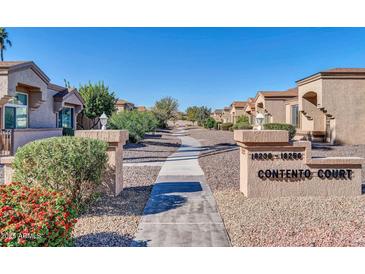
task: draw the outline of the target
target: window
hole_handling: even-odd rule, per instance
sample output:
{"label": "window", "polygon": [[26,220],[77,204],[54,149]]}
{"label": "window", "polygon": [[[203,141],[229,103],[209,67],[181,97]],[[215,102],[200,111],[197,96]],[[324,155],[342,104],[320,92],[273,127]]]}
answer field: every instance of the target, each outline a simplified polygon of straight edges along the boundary
{"label": "window", "polygon": [[299,120],[298,105],[296,104],[297,105],[292,105],[291,108],[291,124],[297,128],[299,127]]}
{"label": "window", "polygon": [[4,112],[4,124],[6,129],[23,128],[27,128],[28,124],[28,95],[24,93],[16,93],[16,96],[9,100],[9,102],[5,105]]}
{"label": "window", "polygon": [[73,128],[74,126],[74,118],[73,120],[74,114],[73,116],[74,109],[69,107],[66,107],[59,111],[58,118],[58,127],[63,128]]}

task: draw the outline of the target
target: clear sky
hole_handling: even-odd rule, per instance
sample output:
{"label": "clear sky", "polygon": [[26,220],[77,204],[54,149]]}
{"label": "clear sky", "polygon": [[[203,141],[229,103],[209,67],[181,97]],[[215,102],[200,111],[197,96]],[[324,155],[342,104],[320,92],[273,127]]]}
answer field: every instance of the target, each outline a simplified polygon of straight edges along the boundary
{"label": "clear sky", "polygon": [[185,110],[188,105],[205,105],[213,109],[225,107],[235,100],[245,100],[249,97],[254,97],[258,90],[284,90],[295,86],[295,81],[319,71],[335,67],[365,67],[365,28],[7,28],[14,46],[5,52],[5,60],[33,60],[56,84],[63,85],[65,78],[77,87],[81,83],[103,80],[119,98],[128,100],[138,105],[152,106],[157,99],[169,95],[179,100],[181,110]]}

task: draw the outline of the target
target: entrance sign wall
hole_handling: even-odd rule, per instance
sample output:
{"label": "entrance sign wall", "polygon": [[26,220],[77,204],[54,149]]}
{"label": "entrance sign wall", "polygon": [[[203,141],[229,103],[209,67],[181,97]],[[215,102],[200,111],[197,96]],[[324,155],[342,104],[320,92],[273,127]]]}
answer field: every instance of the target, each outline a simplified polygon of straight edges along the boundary
{"label": "entrance sign wall", "polygon": [[362,183],[361,179],[362,165],[365,159],[358,157],[312,157],[311,152],[311,142],[307,141],[301,141],[289,143],[288,131],[274,130],[236,130],[234,133],[234,139],[240,147],[240,190],[248,197],[272,197],[295,196],[352,196],[361,195],[362,191]]}

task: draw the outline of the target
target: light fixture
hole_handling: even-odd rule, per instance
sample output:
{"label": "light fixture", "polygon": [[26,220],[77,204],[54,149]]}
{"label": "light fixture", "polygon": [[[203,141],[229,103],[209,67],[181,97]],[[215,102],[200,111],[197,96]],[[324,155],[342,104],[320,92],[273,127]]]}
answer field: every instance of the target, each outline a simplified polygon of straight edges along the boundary
{"label": "light fixture", "polygon": [[100,120],[102,127],[101,129],[104,130],[106,130],[107,121],[108,119],[107,115],[103,112],[104,113],[100,116]]}
{"label": "light fixture", "polygon": [[259,113],[257,114],[255,120],[256,118],[256,124],[258,125],[257,129],[260,130],[262,130],[262,125],[265,118],[263,114],[261,113]]}

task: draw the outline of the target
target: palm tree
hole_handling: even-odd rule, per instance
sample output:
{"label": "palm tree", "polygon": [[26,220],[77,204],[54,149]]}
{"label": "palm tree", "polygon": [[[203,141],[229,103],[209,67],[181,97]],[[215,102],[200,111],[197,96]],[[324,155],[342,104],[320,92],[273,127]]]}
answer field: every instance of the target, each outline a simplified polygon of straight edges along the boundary
{"label": "palm tree", "polygon": [[3,61],[4,60],[3,55],[4,50],[8,49],[7,48],[6,46],[7,44],[10,48],[12,45],[12,44],[10,40],[8,38],[8,33],[5,28],[1,27],[0,28],[0,51],[1,61]]}

